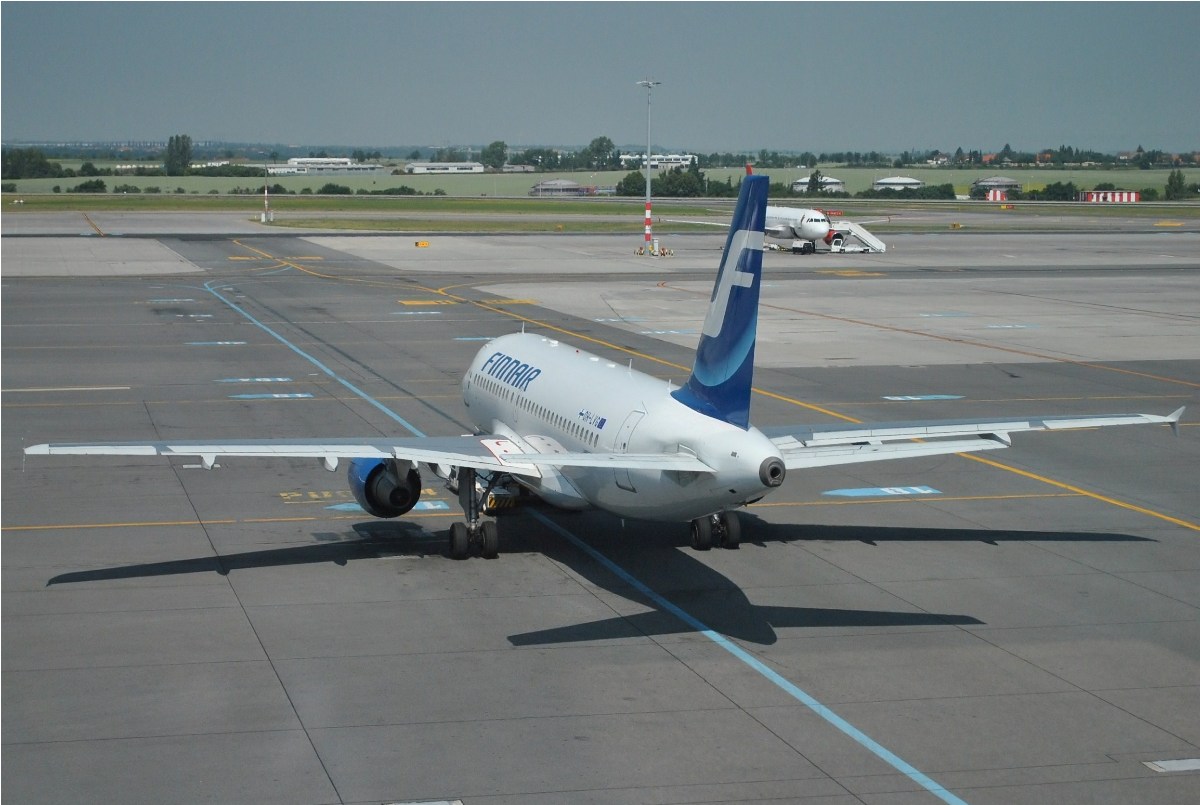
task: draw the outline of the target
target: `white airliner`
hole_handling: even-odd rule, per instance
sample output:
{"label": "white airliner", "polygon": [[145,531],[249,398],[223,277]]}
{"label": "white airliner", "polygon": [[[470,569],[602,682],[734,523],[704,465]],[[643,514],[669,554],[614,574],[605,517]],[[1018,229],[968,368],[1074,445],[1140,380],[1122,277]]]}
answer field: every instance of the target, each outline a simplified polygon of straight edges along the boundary
{"label": "white airliner", "polygon": [[808,254],[815,252],[816,241],[822,241],[829,245],[833,234],[831,223],[826,213],[821,210],[768,205],[765,211],[765,234],[770,237],[785,240],[791,239],[793,253]]}
{"label": "white airliner", "polygon": [[766,176],[745,177],[689,379],[680,387],[539,334],[517,333],[493,339],[477,353],[462,381],[464,398],[476,435],[296,440],[172,441],[114,444],[41,444],[25,449],[31,455],[197,456],[210,469],[219,458],[316,458],[330,471],[347,458],[349,486],[362,508],[373,517],[397,517],[413,509],[422,491],[421,469],[455,481],[466,519],[450,526],[450,555],[465,559],[476,546],[484,556],[495,556],[499,548],[496,522],[482,519],[483,500],[498,488],[523,488],[551,504],[568,509],[598,508],[628,518],[691,523],[693,547],[704,551],[716,544],[736,546],[741,534],[736,511],[781,487],[788,472],[832,465],[1005,448],[1015,432],[1154,423],[1178,424],[1183,408],[1167,416],[1136,414],[868,424],[801,425],[758,429],[749,423],[768,181]]}

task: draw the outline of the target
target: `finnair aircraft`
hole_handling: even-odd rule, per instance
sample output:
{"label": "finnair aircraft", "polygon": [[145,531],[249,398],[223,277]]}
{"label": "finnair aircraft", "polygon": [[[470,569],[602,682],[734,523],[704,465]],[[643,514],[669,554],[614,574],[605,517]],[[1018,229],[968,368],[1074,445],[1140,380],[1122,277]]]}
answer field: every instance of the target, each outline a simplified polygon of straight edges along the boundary
{"label": "finnair aircraft", "polygon": [[496,522],[483,519],[486,498],[499,489],[524,489],[552,505],[568,509],[598,508],[625,517],[690,524],[695,549],[737,545],[741,535],[737,511],[781,487],[788,472],[850,463],[1006,448],[1013,432],[1152,423],[1178,424],[1183,408],[1167,416],[1139,414],[869,424],[800,425],[759,429],[749,424],[768,183],[766,176],[745,177],[689,379],[680,387],[539,334],[517,333],[496,338],[480,349],[462,379],[463,399],[476,431],[475,435],[296,440],[176,441],[112,444],[41,444],[25,449],[31,455],[198,456],[208,469],[220,458],[316,458],[331,472],[348,459],[348,484],[365,512],[381,518],[399,517],[414,508],[422,488],[422,470],[455,483],[466,520],[450,526],[450,555],[466,559],[476,547],[486,558],[498,554]]}

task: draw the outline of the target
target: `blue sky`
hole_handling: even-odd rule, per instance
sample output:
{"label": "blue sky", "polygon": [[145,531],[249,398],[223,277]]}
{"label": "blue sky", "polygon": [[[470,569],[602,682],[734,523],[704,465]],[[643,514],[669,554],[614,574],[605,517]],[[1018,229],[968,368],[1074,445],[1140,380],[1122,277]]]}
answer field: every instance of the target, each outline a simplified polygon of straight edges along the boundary
{"label": "blue sky", "polygon": [[1141,146],[1172,151],[1200,149],[1200,4],[1194,3],[429,3],[49,3],[4,1],[2,15],[0,134],[4,141],[162,139],[183,132],[198,140],[375,146],[485,144],[498,139],[513,145],[584,145],[600,135],[622,144],[645,141],[646,92],[635,83],[646,76],[663,82],[653,94],[652,131],[656,147],[682,151],[979,149],[1033,149],[1064,144],[1112,152]]}

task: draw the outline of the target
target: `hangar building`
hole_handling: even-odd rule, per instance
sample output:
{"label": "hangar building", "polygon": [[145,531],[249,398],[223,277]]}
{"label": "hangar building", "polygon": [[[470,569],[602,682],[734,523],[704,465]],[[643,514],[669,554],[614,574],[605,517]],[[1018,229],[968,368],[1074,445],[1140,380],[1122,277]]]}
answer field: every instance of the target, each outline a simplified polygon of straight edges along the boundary
{"label": "hangar building", "polygon": [[891,189],[895,190],[912,189],[914,190],[923,188],[926,184],[922,181],[914,178],[897,176],[876,180],[873,184],[873,190],[880,190]]}

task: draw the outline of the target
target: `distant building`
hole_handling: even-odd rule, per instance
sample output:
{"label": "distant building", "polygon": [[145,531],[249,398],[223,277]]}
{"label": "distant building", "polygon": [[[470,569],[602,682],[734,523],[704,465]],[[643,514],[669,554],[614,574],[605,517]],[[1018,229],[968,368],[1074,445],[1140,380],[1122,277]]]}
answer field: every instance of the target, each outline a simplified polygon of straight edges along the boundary
{"label": "distant building", "polygon": [[[846,192],[845,181],[829,176],[821,176],[819,180],[820,183],[819,192]],[[807,192],[809,184],[809,179],[798,179],[792,183],[791,188],[792,192]]]}
{"label": "distant building", "polygon": [[308,158],[291,158],[284,164],[269,164],[265,166],[268,175],[345,175],[374,174],[383,172],[387,169],[383,165],[368,163],[358,163],[349,158],[312,157]]}
{"label": "distant building", "polygon": [[923,181],[914,178],[897,176],[876,180],[873,185],[873,190],[880,190],[891,189],[895,190],[912,189],[914,190],[923,188],[925,184]]}
{"label": "distant building", "polygon": [[[692,154],[650,154],[650,170],[667,169],[678,167],[689,167],[698,163],[698,158]],[[627,169],[632,166],[645,169],[645,154],[621,154],[619,158],[622,169]]]}
{"label": "distant building", "polygon": [[533,186],[529,192],[529,196],[570,196],[577,197],[582,196],[615,195],[615,187],[603,187],[588,185],[580,185],[573,181],[565,179],[548,179]]}
{"label": "distant building", "polygon": [[413,162],[406,165],[405,172],[409,174],[463,174],[484,173],[484,167],[480,162]]}
{"label": "distant building", "polygon": [[1022,184],[1016,180],[1007,177],[999,176],[993,176],[976,180],[972,185],[973,188],[977,188],[987,191],[996,190],[1009,192],[1019,190]]}

